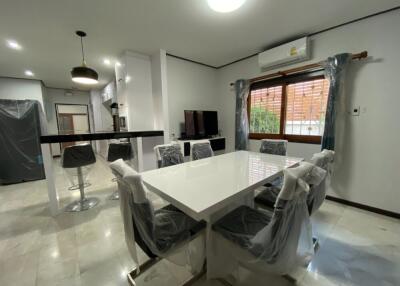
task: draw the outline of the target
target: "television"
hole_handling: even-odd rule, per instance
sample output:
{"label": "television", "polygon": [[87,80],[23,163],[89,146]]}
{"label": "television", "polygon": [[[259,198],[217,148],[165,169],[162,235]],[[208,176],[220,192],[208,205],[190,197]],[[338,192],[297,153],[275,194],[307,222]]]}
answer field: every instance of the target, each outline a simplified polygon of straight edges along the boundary
{"label": "television", "polygon": [[195,139],[208,138],[218,134],[218,116],[217,111],[211,111],[189,110],[184,110],[185,120],[185,138]]}

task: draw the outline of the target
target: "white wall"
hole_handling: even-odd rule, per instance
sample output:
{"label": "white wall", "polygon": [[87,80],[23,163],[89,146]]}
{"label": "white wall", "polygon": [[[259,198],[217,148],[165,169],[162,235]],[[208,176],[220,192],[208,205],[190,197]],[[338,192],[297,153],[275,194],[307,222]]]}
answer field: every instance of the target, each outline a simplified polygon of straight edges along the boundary
{"label": "white wall", "polygon": [[154,110],[152,88],[151,63],[150,57],[145,55],[127,52],[125,54],[126,76],[129,76],[129,80],[126,81],[126,102],[128,110],[128,126],[129,130],[154,130]]}
{"label": "white wall", "polygon": [[[398,187],[400,183],[399,169],[400,153],[396,150],[400,144],[400,136],[398,132],[398,108],[400,104],[398,85],[400,58],[398,54],[400,43],[398,28],[400,24],[400,11],[397,10],[316,35],[312,38],[313,56],[311,61],[316,62],[338,53],[347,52],[355,53],[367,50],[372,58],[358,62],[353,62],[347,77],[346,98],[340,103],[337,133],[337,139],[335,173],[329,194],[341,198],[399,213],[400,208]],[[220,114],[221,127],[227,139],[228,150],[234,150],[235,112],[235,95],[229,83],[242,78],[252,78],[261,74],[257,62],[257,56],[248,59],[218,70],[218,85],[219,105],[224,109]],[[317,145],[297,144],[293,143],[289,145],[289,154],[307,157],[319,149]],[[361,106],[361,115],[356,118],[346,113],[354,106]],[[257,142],[251,141],[251,149],[258,149]]]}
{"label": "white wall", "polygon": [[0,78],[0,99],[5,99],[26,100],[24,99],[37,100],[43,104],[42,85],[40,81],[36,80],[19,79],[9,78]]}
{"label": "white wall", "polygon": [[[215,110],[220,111],[217,90],[217,70],[212,68],[182,60],[167,55],[168,100],[170,137],[173,134],[179,138],[184,128],[184,110]],[[221,115],[219,111],[219,117]]]}

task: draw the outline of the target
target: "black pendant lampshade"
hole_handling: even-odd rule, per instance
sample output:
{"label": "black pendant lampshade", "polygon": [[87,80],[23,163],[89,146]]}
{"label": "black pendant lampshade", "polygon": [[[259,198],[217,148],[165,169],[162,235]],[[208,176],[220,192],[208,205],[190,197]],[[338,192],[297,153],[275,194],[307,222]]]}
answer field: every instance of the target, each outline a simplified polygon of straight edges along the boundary
{"label": "black pendant lampshade", "polygon": [[76,34],[81,38],[82,60],[82,65],[80,66],[74,67],[71,72],[72,80],[77,83],[90,85],[99,83],[98,82],[98,74],[95,70],[88,67],[86,65],[84,50],[83,45],[83,40],[82,38],[86,36],[86,33],[82,31],[76,31]]}

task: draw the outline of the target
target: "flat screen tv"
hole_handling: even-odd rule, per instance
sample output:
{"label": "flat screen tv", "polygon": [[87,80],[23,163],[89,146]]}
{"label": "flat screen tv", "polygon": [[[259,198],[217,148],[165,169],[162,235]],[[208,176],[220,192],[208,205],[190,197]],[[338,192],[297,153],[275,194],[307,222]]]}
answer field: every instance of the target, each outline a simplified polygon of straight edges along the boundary
{"label": "flat screen tv", "polygon": [[200,138],[207,138],[218,134],[218,116],[217,111],[211,111],[189,110],[184,110],[185,118],[185,134],[187,138],[199,139]]}

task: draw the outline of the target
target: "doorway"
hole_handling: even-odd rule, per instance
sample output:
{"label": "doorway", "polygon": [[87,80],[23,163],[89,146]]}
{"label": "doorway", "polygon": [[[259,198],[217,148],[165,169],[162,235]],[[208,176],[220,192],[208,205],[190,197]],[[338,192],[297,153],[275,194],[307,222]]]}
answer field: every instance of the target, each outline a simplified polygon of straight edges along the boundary
{"label": "doorway", "polygon": [[[56,104],[56,111],[58,131],[60,135],[71,134],[75,134],[90,133],[90,123],[89,118],[88,105],[82,104]],[[64,142],[60,144],[61,153],[64,148],[73,145],[77,142]]]}

